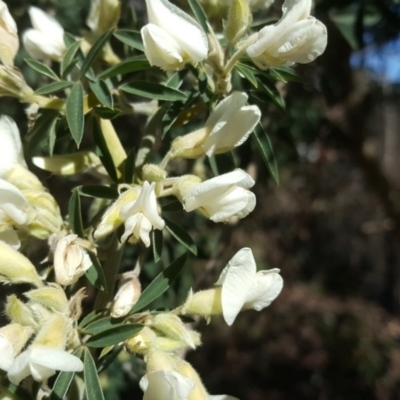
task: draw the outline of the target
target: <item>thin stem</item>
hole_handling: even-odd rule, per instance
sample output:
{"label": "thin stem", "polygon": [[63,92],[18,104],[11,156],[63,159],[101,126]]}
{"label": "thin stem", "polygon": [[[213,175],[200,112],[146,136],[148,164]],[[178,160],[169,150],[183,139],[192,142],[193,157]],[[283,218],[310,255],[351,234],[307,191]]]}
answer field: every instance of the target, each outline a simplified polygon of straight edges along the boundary
{"label": "thin stem", "polygon": [[254,43],[257,37],[257,34],[251,36],[244,41],[243,44],[229,60],[226,64],[224,68],[224,72],[225,74],[229,74],[241,57],[246,53],[247,49],[250,45]]}
{"label": "thin stem", "polygon": [[161,168],[165,170],[171,158],[172,152],[170,149],[164,157],[159,166]]}

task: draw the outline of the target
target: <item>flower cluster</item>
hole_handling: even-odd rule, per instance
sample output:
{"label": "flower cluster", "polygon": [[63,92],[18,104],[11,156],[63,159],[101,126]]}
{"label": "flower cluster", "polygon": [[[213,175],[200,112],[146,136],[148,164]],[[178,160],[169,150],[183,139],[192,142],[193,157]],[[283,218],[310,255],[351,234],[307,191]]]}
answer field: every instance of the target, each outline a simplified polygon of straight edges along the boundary
{"label": "flower cluster", "polygon": [[[258,270],[251,248],[242,248],[231,258],[213,287],[200,291],[192,290],[176,309],[142,310],[165,291],[183,267],[184,255],[177,255],[176,239],[194,254],[193,241],[183,228],[167,218],[166,197],[181,214],[196,212],[201,216],[195,220],[235,224],[255,210],[254,173],[234,157],[222,174],[217,163],[240,146],[247,146],[253,132],[262,128],[262,107],[247,89],[249,83],[258,90],[266,89],[262,79],[268,69],[313,61],[325,51],[327,37],[325,25],[310,15],[312,0],[284,0],[281,20],[252,33],[252,10],[270,5],[270,1],[235,0],[221,3],[228,13],[222,34],[217,34],[197,4],[195,19],[168,0],[146,0],[148,23],[138,32],[115,30],[122,10],[120,0],[93,0],[80,39],[66,36],[63,28],[53,16],[34,6],[28,9],[32,27],[21,34],[23,46],[34,60],[26,60],[32,68],[52,82],[34,93],[13,63],[19,46],[17,27],[4,1],[0,0],[0,96],[12,96],[29,105],[28,141],[35,141],[39,132],[49,140],[50,156],[44,156],[43,143],[40,151],[28,151],[26,160],[17,124],[9,117],[0,115],[0,283],[12,285],[24,284],[18,298],[14,293],[7,297],[5,313],[9,323],[0,328],[0,368],[10,383],[18,386],[27,376],[43,383],[39,397],[52,397],[45,382],[58,371],[82,372],[87,384],[100,386],[90,348],[101,348],[102,368],[123,349],[144,360],[146,372],[140,381],[145,400],[236,400],[229,395],[210,395],[193,367],[178,354],[201,345],[201,338],[194,325],[186,324],[188,316],[195,319],[221,316],[229,327],[243,310],[261,311],[275,300],[284,286],[279,269]],[[87,173],[96,184],[75,186],[68,208],[68,216],[63,216],[55,199],[28,167],[30,163],[57,175],[74,175],[72,183]],[[147,136],[143,136],[138,151],[126,151],[119,138],[112,118],[138,111],[148,117]],[[162,256],[163,239],[174,262],[142,291],[141,272],[152,254],[156,268]],[[146,91],[145,82],[130,81],[124,75],[150,66],[155,76],[168,76],[168,82],[148,84],[153,90]],[[145,54],[121,61],[112,49],[109,37],[113,37]],[[144,94],[154,100],[147,103],[129,103],[126,93]],[[80,321],[86,291],[93,310]],[[161,120],[168,135],[159,141],[157,123]],[[37,251],[43,261],[33,263],[27,256]],[[81,203],[81,196],[95,198],[89,205]],[[61,66],[59,74],[52,70],[52,60]],[[137,257],[133,267],[124,269],[131,257]],[[82,141],[88,130],[94,132],[90,140]],[[64,154],[72,145],[77,147],[76,153]],[[47,257],[36,248],[47,248]],[[65,95],[56,96],[62,89]]]}

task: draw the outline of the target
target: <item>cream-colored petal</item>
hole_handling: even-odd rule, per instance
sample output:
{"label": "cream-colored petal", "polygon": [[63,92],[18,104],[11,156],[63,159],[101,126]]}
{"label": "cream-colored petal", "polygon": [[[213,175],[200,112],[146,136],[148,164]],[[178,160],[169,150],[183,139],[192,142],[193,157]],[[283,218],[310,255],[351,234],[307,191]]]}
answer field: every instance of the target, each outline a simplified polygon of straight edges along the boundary
{"label": "cream-colored petal", "polygon": [[176,6],[167,0],[146,0],[147,10],[149,22],[158,26],[168,33],[179,45],[183,52],[189,56],[191,61],[198,62],[206,58],[208,51],[208,40],[206,34],[195,20]]}
{"label": "cream-colored petal", "polygon": [[15,230],[13,229],[6,229],[5,231],[1,231],[0,234],[0,241],[4,242],[8,245],[15,250],[19,249],[21,245],[21,243],[17,234]]}
{"label": "cream-colored petal", "polygon": [[21,142],[20,135],[18,128],[15,122],[9,117],[4,115],[0,117],[0,135],[1,139],[0,154],[0,177],[4,175],[7,171],[11,169],[13,165],[18,163],[26,166],[25,161],[23,155],[23,151]]}
{"label": "cream-colored petal", "polygon": [[248,294],[243,309],[247,309],[251,308],[257,311],[261,311],[264,308],[270,305],[273,300],[279,295],[283,287],[283,280],[279,273],[279,269],[274,269],[270,270],[262,271],[257,272],[251,289]]}
{"label": "cream-colored petal", "polygon": [[232,325],[236,317],[242,308],[252,287],[256,271],[256,264],[251,249],[247,248],[240,249],[229,262],[221,277],[218,282],[222,282],[222,290],[221,297],[223,313],[223,317],[228,325]]}
{"label": "cream-colored petal", "polygon": [[28,10],[32,25],[34,29],[39,31],[46,35],[47,35],[58,41],[62,40],[64,34],[64,30],[61,25],[56,19],[40,9],[36,7],[32,6]]}
{"label": "cream-colored petal", "polygon": [[31,57],[40,60],[49,58],[55,61],[60,61],[64,53],[65,49],[65,45],[56,38],[52,36],[37,30],[29,29],[23,33],[22,41],[26,50]]}
{"label": "cream-colored petal", "polygon": [[22,193],[17,187],[6,181],[0,178],[0,209],[4,211],[12,220],[21,225],[27,222],[28,217],[27,212],[29,205],[25,197]]}

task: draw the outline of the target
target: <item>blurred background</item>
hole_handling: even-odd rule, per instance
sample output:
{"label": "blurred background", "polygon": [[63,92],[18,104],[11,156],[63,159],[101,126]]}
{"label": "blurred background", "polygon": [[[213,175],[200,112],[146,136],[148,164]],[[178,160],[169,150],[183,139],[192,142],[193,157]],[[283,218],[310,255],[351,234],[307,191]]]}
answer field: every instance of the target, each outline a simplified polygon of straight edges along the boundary
{"label": "blurred background", "polygon": [[[286,113],[268,105],[264,123],[273,143],[279,169],[280,183],[276,186],[256,153],[247,145],[239,148],[240,164],[257,175],[257,207],[251,215],[235,225],[219,226],[207,222],[208,242],[196,229],[196,221],[188,225],[193,237],[200,240],[200,259],[193,260],[194,272],[184,277],[183,298],[188,287],[205,288],[212,284],[225,264],[239,248],[251,245],[260,268],[280,268],[285,281],[284,291],[271,306],[260,313],[251,311],[241,314],[230,329],[218,318],[208,325],[200,323],[204,344],[198,351],[188,353],[187,358],[198,370],[211,394],[228,393],[244,400],[373,400],[400,399],[400,59],[400,0],[316,0],[313,14],[327,26],[329,39],[326,53],[311,64],[295,66],[302,82],[277,85],[286,100]],[[35,5],[52,12],[69,32],[77,34],[84,28],[90,0],[5,0],[22,31],[30,25],[26,7]],[[139,361],[126,358],[102,374],[107,399],[141,399],[140,391],[134,393],[140,367]],[[137,18],[139,22],[145,18],[145,0],[124,1],[122,26]],[[258,10],[254,18],[255,22],[265,23],[279,18],[282,1],[275,1],[267,12],[265,6],[269,1],[254,1]],[[15,117],[23,132],[27,125],[23,108],[15,100],[0,98],[0,112]],[[144,120],[127,117],[118,129],[127,148],[139,140],[131,135]],[[224,13],[223,0],[204,0],[204,5],[218,26]],[[37,87],[37,76],[22,63],[26,54],[21,50],[18,63],[32,87]],[[60,181],[46,176],[52,192],[60,195]]]}

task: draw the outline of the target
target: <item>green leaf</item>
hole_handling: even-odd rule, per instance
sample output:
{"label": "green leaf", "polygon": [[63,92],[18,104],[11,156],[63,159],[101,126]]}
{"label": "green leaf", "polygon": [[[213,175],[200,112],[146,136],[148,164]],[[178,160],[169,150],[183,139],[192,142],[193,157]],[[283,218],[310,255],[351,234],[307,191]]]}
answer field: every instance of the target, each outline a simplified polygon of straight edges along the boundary
{"label": "green leaf", "polygon": [[63,81],[59,81],[57,82],[53,82],[47,85],[43,86],[35,91],[35,94],[40,95],[46,95],[58,92],[62,90],[64,90],[73,86],[74,84],[73,82]]}
{"label": "green leaf", "polygon": [[115,118],[121,114],[122,112],[122,110],[114,108],[113,109],[105,107],[100,107],[98,106],[94,108],[95,113],[101,118],[103,119],[107,119],[111,120]]}
{"label": "green leaf", "polygon": [[107,107],[112,109],[113,107],[113,98],[111,93],[105,81],[101,80],[96,80],[98,81],[89,81],[89,84],[90,88],[97,98],[101,104],[102,104]]}
{"label": "green leaf", "polygon": [[137,56],[129,58],[120,62],[120,63],[109,68],[98,75],[98,78],[103,79],[114,77],[118,75],[123,75],[134,72],[150,68],[151,67],[146,57],[141,55],[142,56]]}
{"label": "green leaf", "polygon": [[96,335],[112,328],[118,327],[125,324],[120,320],[122,319],[114,319],[110,317],[106,317],[99,319],[89,324],[84,328],[82,330],[85,334]]}
{"label": "green leaf", "polygon": [[105,315],[105,310],[95,310],[91,312],[86,316],[85,316],[79,324],[79,328],[83,328],[91,323],[96,320],[100,318]]}
{"label": "green leaf", "polygon": [[124,324],[119,326],[109,329],[98,334],[94,335],[87,341],[87,345],[91,347],[99,348],[103,348],[107,346],[115,345],[126,340],[130,338],[139,332],[144,326],[137,324]]}
{"label": "green leaf", "polygon": [[99,37],[93,45],[89,51],[82,64],[80,72],[80,77],[83,78],[89,69],[96,60],[97,58],[100,54],[104,46],[110,38],[113,32],[113,30],[108,30]]}
{"label": "green leaf", "polygon": [[197,248],[193,240],[187,232],[180,226],[176,224],[168,219],[164,217],[163,217],[166,223],[166,226],[171,235],[195,256],[197,255]]}
{"label": "green leaf", "polygon": [[279,184],[279,175],[276,161],[271,142],[269,138],[261,124],[259,123],[256,127],[254,131],[254,135],[253,136],[257,146],[263,159],[265,164],[269,170],[276,184]]}
{"label": "green leaf", "polygon": [[80,48],[81,42],[79,41],[75,41],[67,47],[66,51],[61,62],[60,69],[60,73],[63,78],[67,75],[70,69],[75,65],[78,60],[79,59],[75,57],[77,53]]}
{"label": "green leaf", "polygon": [[81,205],[80,198],[78,190],[73,189],[71,198],[70,198],[68,211],[69,223],[71,228],[73,232],[79,236],[79,237],[84,238],[84,232],[81,211]]}
{"label": "green leaf", "polygon": [[102,163],[110,177],[116,183],[118,180],[116,169],[113,159],[110,152],[103,135],[99,121],[95,117],[93,120],[93,134],[94,140],[96,144],[96,153],[99,157]]}
{"label": "green leaf", "polygon": [[57,110],[44,109],[40,110],[39,114],[35,121],[34,125],[32,129],[27,136],[27,145],[26,147],[28,155],[33,155],[38,146],[39,146],[49,137],[54,121],[58,119],[59,113]]}
{"label": "green leaf", "polygon": [[128,93],[148,98],[167,101],[185,101],[187,97],[186,94],[178,90],[160,84],[144,81],[136,81],[124,85],[119,88]]}
{"label": "green leaf", "polygon": [[151,240],[153,252],[153,256],[156,264],[161,258],[162,251],[163,247],[163,235],[162,230],[154,229],[151,234]]}
{"label": "green leaf", "polygon": [[253,87],[257,88],[258,84],[257,78],[256,78],[254,73],[252,69],[243,64],[237,63],[235,67],[238,72],[253,85]]}
{"label": "green leaf", "polygon": [[102,266],[99,260],[96,255],[90,252],[89,251],[89,256],[93,264],[92,265],[85,273],[86,277],[90,282],[90,283],[101,291],[107,291],[107,284]]}
{"label": "green leaf", "polygon": [[133,182],[135,177],[135,171],[136,153],[136,149],[132,148],[127,157],[125,161],[124,168],[124,182],[129,184]]}
{"label": "green leaf", "polygon": [[133,30],[127,30],[123,29],[125,30],[118,30],[113,33],[114,37],[118,39],[118,40],[135,49],[142,51],[144,51],[144,48],[140,32]]}
{"label": "green leaf", "polygon": [[198,22],[203,29],[206,33],[209,33],[208,20],[206,15],[202,7],[198,1],[196,0],[188,0],[188,2]]}
{"label": "green leaf", "polygon": [[138,301],[133,308],[130,313],[130,315],[142,309],[162,295],[171,285],[173,282],[182,271],[186,263],[187,259],[187,253],[184,253],[179,257],[175,260],[152,281],[146,288],[142,293]]}
{"label": "green leaf", "polygon": [[301,82],[302,80],[300,76],[291,68],[289,67],[284,66],[280,67],[272,68],[267,71],[271,77],[283,82]]}
{"label": "green leaf", "polygon": [[56,118],[55,118],[50,126],[49,131],[49,155],[52,156],[53,156],[54,148],[57,137],[56,128],[58,119]]}
{"label": "green leaf", "polygon": [[31,59],[25,59],[25,62],[33,69],[41,74],[46,76],[50,78],[51,79],[58,81],[60,79],[59,78],[55,72],[46,65],[38,61]]}
{"label": "green leaf", "polygon": [[108,186],[98,185],[85,185],[77,187],[77,189],[81,195],[89,197],[108,199],[112,200],[116,200],[118,197],[118,191],[114,188]]}
{"label": "green leaf", "polygon": [[211,169],[215,176],[230,172],[236,168],[234,157],[232,152],[226,152],[228,153],[218,154],[216,155],[208,158],[208,160],[210,164]]}
{"label": "green leaf", "polygon": [[67,99],[66,106],[66,117],[69,128],[78,148],[79,148],[81,142],[83,137],[84,127],[84,118],[83,105],[84,93],[82,84],[79,82],[77,82],[72,89]]}
{"label": "green leaf", "polygon": [[[53,386],[50,398],[49,400],[57,400],[64,399],[66,396],[69,388],[72,382],[75,372],[62,371],[59,374]],[[72,354],[78,357],[78,358],[82,358],[83,349],[78,347]]]}
{"label": "green leaf", "polygon": [[96,365],[90,352],[86,347],[84,355],[84,380],[85,384],[86,400],[105,400],[101,387],[96,367]]}

